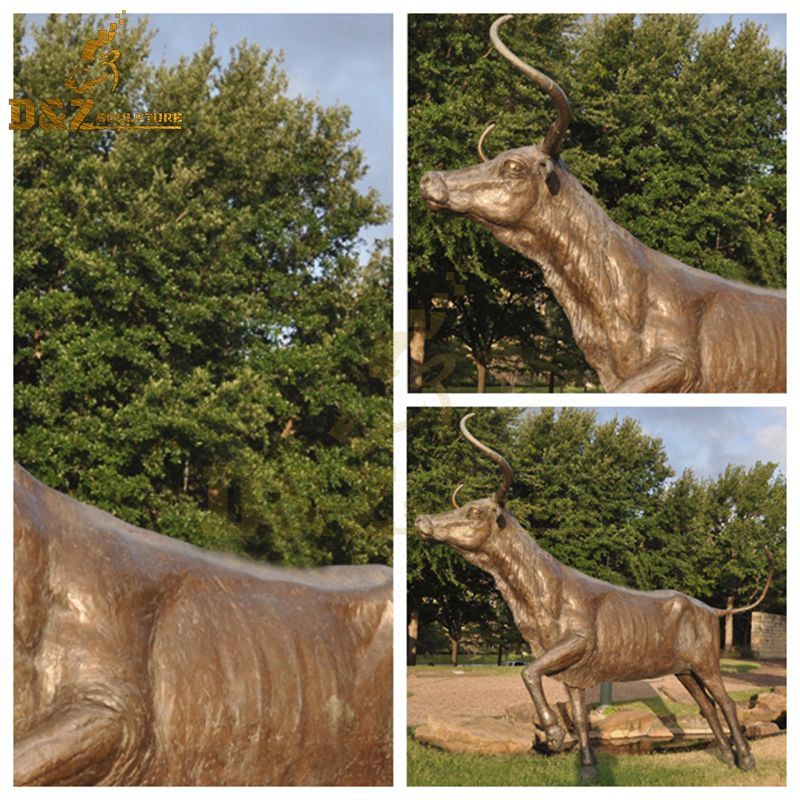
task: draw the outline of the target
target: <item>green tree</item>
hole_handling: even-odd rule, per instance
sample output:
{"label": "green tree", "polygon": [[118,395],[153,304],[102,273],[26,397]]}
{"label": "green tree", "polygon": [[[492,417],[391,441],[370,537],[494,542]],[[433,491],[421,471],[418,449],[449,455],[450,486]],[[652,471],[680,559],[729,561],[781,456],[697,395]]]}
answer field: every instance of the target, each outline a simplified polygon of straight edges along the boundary
{"label": "green tree", "polygon": [[643,433],[639,424],[631,418],[616,419],[598,425],[595,411],[575,408],[556,409],[548,408],[526,416],[519,425],[513,453],[520,468],[514,490],[515,503],[508,506],[543,547],[567,564],[597,577],[616,583],[635,585],[636,555],[645,540],[648,524],[658,505],[666,481],[672,474],[662,442]]}
{"label": "green tree", "polygon": [[[265,556],[290,564],[386,561],[391,548],[390,363],[390,257],[379,247],[366,267],[359,264],[359,231],[387,217],[376,195],[355,188],[366,169],[346,108],[290,96],[278,55],[244,43],[233,49],[227,64],[216,54],[212,37],[197,53],[173,66],[150,67],[147,57],[148,26],[146,21],[118,32],[120,83],[118,93],[97,95],[97,108],[181,110],[184,130],[153,133],[16,131],[14,143],[15,259],[15,448],[17,458],[44,481],[135,523],[200,544]],[[19,47],[24,25],[16,25],[15,94],[22,97],[71,99],[62,83],[80,56],[80,46],[101,24],[96,17],[53,17],[33,31],[35,46],[29,53]]]}
{"label": "green tree", "polygon": [[737,28],[730,21],[716,30],[702,32],[696,15],[657,14],[589,17],[576,41],[574,71],[578,79],[572,99],[576,110],[573,136],[585,154],[586,171],[580,174],[616,220],[649,245],[701,269],[759,285],[783,288],[786,284],[785,141],[786,117],[786,79],[785,52],[772,48],[763,27],[747,20]]}
{"label": "green tree", "polygon": [[636,586],[649,590],[664,588],[678,589],[696,597],[709,597],[714,590],[713,576],[703,569],[701,554],[708,545],[710,522],[707,483],[697,478],[691,469],[687,469],[666,487],[660,498],[659,506],[654,516],[648,519],[644,537],[634,563]]}
{"label": "green tree", "polygon": [[786,481],[776,470],[777,464],[758,462],[751,468],[729,465],[723,473],[708,485],[709,523],[702,563],[703,571],[713,578],[709,593],[711,603],[723,608],[730,597],[733,605],[745,605],[763,589],[767,566],[764,548],[768,547],[773,552],[776,562],[776,585],[760,610],[771,610],[785,613],[786,517]]}
{"label": "green tree", "polygon": [[715,479],[699,480],[690,469],[668,484],[660,496],[654,514],[648,515],[643,528],[645,535],[633,560],[635,586],[644,589],[675,588],[719,607],[727,605],[744,605],[762,589],[767,567],[764,546],[775,554],[776,566],[775,584],[761,609],[782,613],[785,607],[785,544],[786,482],[773,463],[759,463],[752,468],[730,465]]}
{"label": "green tree", "polygon": [[479,629],[483,645],[497,653],[497,666],[503,666],[503,657],[513,652],[520,653],[526,650],[528,646],[522,637],[517,628],[510,610],[500,595],[496,590],[490,599],[488,612],[479,622]]}

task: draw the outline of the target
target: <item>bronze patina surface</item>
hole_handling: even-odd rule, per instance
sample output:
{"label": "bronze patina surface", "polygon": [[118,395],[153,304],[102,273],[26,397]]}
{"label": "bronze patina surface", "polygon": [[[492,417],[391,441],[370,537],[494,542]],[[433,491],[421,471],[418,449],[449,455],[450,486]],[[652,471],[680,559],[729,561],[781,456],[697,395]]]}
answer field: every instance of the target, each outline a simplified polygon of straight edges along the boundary
{"label": "bronze patina surface", "polygon": [[571,323],[575,340],[608,392],[786,392],[786,299],[783,291],[760,288],[725,279],[691,267],[647,247],[615,223],[575,179],[559,156],[570,116],[570,106],[562,89],[545,75],[517,58],[499,38],[498,30],[511,16],[496,19],[489,34],[496,50],[551,96],[558,114],[541,144],[509,150],[489,160],[484,153],[484,140],[491,126],[481,136],[478,147],[483,163],[455,171],[426,173],[421,182],[421,193],[431,209],[458,213],[488,228],[501,242],[536,262]]}
{"label": "bronze patina surface", "polygon": [[383,566],[346,566],[304,571],[281,569],[209,552],[128,524],[44,486],[19,466],[15,468],[14,615],[15,784],[25,785],[387,785],[392,781],[392,570]]}
{"label": "bronze patina surface", "polygon": [[[536,544],[533,538],[504,508],[505,496],[512,484],[512,471],[505,458],[476,439],[465,426],[470,413],[461,420],[462,435],[501,467],[505,478],[493,497],[458,506],[453,495],[453,511],[417,518],[415,527],[423,539],[446,543],[473,564],[488,572],[493,578],[534,658],[521,673],[546,733],[549,750],[560,751],[566,734],[561,720],[548,703],[541,686],[544,674],[563,683],[568,688],[581,754],[581,779],[592,780],[596,772],[596,759],[591,748],[584,690],[607,681],[630,681],[675,674],[694,699],[711,728],[725,762],[748,771],[756,765],[738,720],[736,707],[724,687],[720,673],[720,617],[753,609],[765,598],[775,566],[769,551],[770,571],[764,590],[755,602],[739,609],[717,609],[677,591],[636,591],[593,578],[563,564]],[[731,735],[733,748],[723,729],[717,709],[721,709]]]}

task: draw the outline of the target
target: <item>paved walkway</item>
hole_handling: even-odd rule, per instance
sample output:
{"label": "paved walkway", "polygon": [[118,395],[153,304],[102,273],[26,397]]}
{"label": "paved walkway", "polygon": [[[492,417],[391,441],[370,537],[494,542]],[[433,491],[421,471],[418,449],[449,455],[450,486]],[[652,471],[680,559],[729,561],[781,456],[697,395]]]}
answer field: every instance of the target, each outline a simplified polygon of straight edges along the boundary
{"label": "paved walkway", "polygon": [[[508,668],[508,675],[481,676],[471,673],[471,668],[456,670],[440,667],[434,670],[410,673],[408,679],[408,725],[417,725],[432,717],[443,719],[456,719],[480,716],[501,716],[507,707],[520,703],[531,702],[521,678],[519,668]],[[650,680],[613,684],[613,702],[643,698],[658,698],[686,703],[693,703],[688,694],[674,675]],[[786,685],[786,662],[763,662],[759,669],[748,673],[723,673],[723,680],[729,692],[767,687]],[[544,690],[551,703],[566,702],[567,693],[563,685],[545,677]],[[599,701],[599,688],[587,692],[587,699],[590,703]]]}

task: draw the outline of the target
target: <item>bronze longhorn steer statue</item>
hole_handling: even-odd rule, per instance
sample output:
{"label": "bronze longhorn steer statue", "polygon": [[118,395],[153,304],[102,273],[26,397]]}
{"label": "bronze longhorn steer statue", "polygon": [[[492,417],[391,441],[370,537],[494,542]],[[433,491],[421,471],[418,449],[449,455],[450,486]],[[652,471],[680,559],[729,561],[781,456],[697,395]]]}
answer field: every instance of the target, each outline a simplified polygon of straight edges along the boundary
{"label": "bronze longhorn steer statue", "polygon": [[[719,618],[753,609],[765,598],[775,567],[769,550],[770,571],[763,591],[757,601],[739,609],[715,609],[678,591],[635,591],[588,576],[563,564],[541,548],[504,508],[504,500],[514,478],[508,462],[498,453],[476,439],[465,426],[472,413],[460,420],[463,436],[502,468],[505,478],[493,497],[458,506],[453,492],[454,511],[416,518],[416,528],[421,538],[446,543],[473,564],[491,574],[535,660],[521,671],[552,752],[562,750],[565,734],[562,722],[547,702],[542,687],[542,676],[547,675],[567,686],[581,753],[581,780],[594,780],[597,763],[590,744],[584,691],[605,681],[632,681],[674,674],[693,697],[711,728],[725,762],[749,771],[756,764],[738,721],[736,707],[724,688],[719,665]],[[723,730],[714,702],[721,709],[730,731],[737,758]]]}
{"label": "bronze longhorn steer statue", "polygon": [[450,172],[429,172],[421,180],[421,193],[431,209],[458,213],[488,228],[502,242],[540,265],[547,283],[571,323],[575,340],[608,392],[786,392],[786,292],[750,286],[695,269],[647,247],[612,221],[558,158],[570,116],[570,105],[562,89],[546,76],[519,59],[499,40],[498,29],[512,16],[506,15],[495,21],[489,35],[496,50],[553,98],[558,114],[541,145],[509,150],[490,160],[484,155],[483,142],[492,125],[483,132],[477,148],[484,163]]}
{"label": "bronze longhorn steer statue", "polygon": [[44,486],[23,469],[15,467],[14,616],[15,784],[20,785],[389,785],[392,780],[392,570],[382,566],[331,567],[317,570],[286,570],[211,553],[128,524]]}

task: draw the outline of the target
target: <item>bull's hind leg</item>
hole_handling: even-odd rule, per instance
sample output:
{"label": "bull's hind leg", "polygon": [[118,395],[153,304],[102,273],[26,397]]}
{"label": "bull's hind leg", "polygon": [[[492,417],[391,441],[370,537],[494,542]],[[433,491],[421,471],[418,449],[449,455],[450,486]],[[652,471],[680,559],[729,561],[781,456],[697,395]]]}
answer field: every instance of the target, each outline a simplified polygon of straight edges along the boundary
{"label": "bull's hind leg", "polygon": [[595,781],[597,774],[597,761],[590,744],[588,715],[586,710],[585,695],[585,690],[573,687],[568,688],[573,714],[573,719],[579,740],[581,760],[580,783],[590,783]]}
{"label": "bull's hind leg", "polygon": [[735,761],[733,751],[723,729],[713,702],[708,696],[705,691],[691,673],[676,674],[676,676],[687,690],[699,707],[702,714],[708,723],[716,740],[723,761],[729,766],[735,766]]}
{"label": "bull's hind leg", "polygon": [[724,714],[730,730],[737,756],[737,766],[743,770],[752,770],[755,766],[755,761],[738,720],[735,703],[726,692],[720,673],[717,669],[695,670],[692,675],[708,690]]}
{"label": "bull's hind leg", "polygon": [[586,650],[586,640],[579,636],[573,636],[559,643],[523,669],[522,676],[536,708],[539,720],[546,733],[548,746],[551,751],[556,752],[562,750],[565,734],[565,730],[558,716],[549,705],[544,695],[542,685],[542,676],[556,674],[565,670],[580,660]]}

